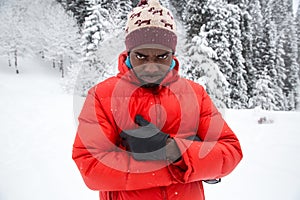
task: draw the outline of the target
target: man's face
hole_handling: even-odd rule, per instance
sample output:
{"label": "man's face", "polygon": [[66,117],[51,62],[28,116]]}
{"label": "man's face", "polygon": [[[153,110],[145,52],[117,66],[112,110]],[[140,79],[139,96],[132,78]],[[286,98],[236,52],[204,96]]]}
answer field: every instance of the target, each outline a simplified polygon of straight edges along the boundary
{"label": "man's face", "polygon": [[130,52],[130,60],[134,71],[137,77],[141,80],[143,84],[159,84],[164,78],[168,72],[171,64],[172,62],[172,52],[169,50],[154,48],[143,48],[139,49],[135,49]]}

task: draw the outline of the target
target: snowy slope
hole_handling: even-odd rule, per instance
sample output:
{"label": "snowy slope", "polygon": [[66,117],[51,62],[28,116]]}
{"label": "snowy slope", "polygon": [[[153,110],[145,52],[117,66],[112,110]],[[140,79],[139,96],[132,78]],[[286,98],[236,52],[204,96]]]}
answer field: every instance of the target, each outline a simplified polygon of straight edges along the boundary
{"label": "snowy slope", "polygon": [[[0,143],[1,148],[0,155],[0,200],[64,200],[68,199],[77,200],[87,199],[92,200],[98,199],[98,192],[91,191],[85,186],[76,167],[71,158],[72,146],[76,129],[76,121],[74,117],[79,112],[81,104],[80,99],[65,94],[61,91],[59,75],[56,69],[49,68],[47,64],[40,60],[20,60],[20,75],[15,75],[13,68],[8,68],[5,60],[0,59],[0,91],[1,95],[0,106],[1,113],[0,118],[1,129],[0,134],[1,138]],[[270,199],[275,200],[280,199],[295,200],[300,199],[300,160],[298,154],[300,150],[299,112],[268,112],[256,110],[225,110],[224,116],[241,141],[244,154],[244,158],[235,171],[216,185],[205,185],[207,200],[263,200]],[[262,115],[275,122],[271,124],[258,124],[257,121]]]}
{"label": "snowy slope", "polygon": [[20,75],[15,75],[13,69],[8,68],[6,63],[0,59],[0,91],[1,95],[0,106],[1,113],[0,118],[1,129],[0,134],[1,137],[0,142],[1,149],[0,154],[0,200],[38,200],[97,199],[97,193],[90,191],[85,187],[77,169],[71,158],[72,146],[76,129],[74,121],[73,112],[72,96],[66,95],[62,93],[59,83],[60,81],[57,69],[52,69],[40,60],[32,61],[26,60],[20,62]]}
{"label": "snowy slope", "polygon": [[[244,157],[240,164],[232,174],[222,180],[221,184],[206,186],[207,200],[221,199],[240,200],[277,200],[281,199],[292,200],[300,200],[300,158],[299,160],[300,145],[299,141],[300,137],[300,112],[269,112],[253,110],[231,110],[226,112],[225,117],[231,127],[236,133],[241,141]],[[273,124],[258,124],[257,120],[265,115],[268,119],[275,121]]]}

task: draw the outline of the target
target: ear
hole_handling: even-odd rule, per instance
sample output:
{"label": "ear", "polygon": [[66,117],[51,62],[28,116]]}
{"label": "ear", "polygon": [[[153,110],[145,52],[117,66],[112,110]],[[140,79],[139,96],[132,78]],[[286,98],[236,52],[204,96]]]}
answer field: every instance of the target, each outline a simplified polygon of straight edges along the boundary
{"label": "ear", "polygon": [[169,71],[173,70],[176,65],[176,62],[173,58],[170,66]]}
{"label": "ear", "polygon": [[131,64],[129,55],[128,55],[125,61],[126,66],[130,69],[132,69],[132,65]]}

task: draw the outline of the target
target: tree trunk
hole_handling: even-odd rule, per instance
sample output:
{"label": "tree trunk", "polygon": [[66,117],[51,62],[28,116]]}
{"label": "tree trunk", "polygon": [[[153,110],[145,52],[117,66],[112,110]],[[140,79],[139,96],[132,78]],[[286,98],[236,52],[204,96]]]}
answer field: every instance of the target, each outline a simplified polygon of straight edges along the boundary
{"label": "tree trunk", "polygon": [[63,64],[63,60],[61,57],[60,64],[59,70],[60,70],[62,74],[62,78],[64,78],[64,69]]}
{"label": "tree trunk", "polygon": [[41,58],[44,59],[45,57],[43,49],[41,52],[40,50]]}
{"label": "tree trunk", "polygon": [[11,67],[12,65],[11,64],[10,53],[8,52],[7,56],[8,54],[8,66]]}
{"label": "tree trunk", "polygon": [[17,57],[17,48],[14,53],[15,59],[15,64],[16,74],[19,74],[18,66]]}

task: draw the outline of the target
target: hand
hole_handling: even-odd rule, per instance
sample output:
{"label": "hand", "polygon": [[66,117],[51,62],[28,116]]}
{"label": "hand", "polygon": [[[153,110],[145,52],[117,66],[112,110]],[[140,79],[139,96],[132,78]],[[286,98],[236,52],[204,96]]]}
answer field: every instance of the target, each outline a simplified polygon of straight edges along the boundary
{"label": "hand", "polygon": [[166,160],[166,145],[169,135],[160,131],[155,125],[149,122],[139,115],[136,115],[135,119],[135,123],[139,125],[140,127],[136,129],[123,131],[121,132],[120,136],[122,139],[122,143],[126,148],[126,149],[130,151],[134,159],[139,161],[154,160]]}
{"label": "hand", "polygon": [[196,135],[191,135],[193,136],[190,136],[184,139],[196,141],[203,141],[200,139],[201,138]]}
{"label": "hand", "polygon": [[179,162],[177,161],[181,160],[181,153],[175,141],[173,140],[175,139],[168,138],[167,143],[166,150],[167,160],[171,161],[172,162]]}
{"label": "hand", "polygon": [[[167,159],[171,161],[172,162],[179,162],[177,161],[181,160],[181,153],[176,143],[173,139],[169,138],[168,137],[166,151],[167,157]],[[193,135],[186,138],[184,139],[196,141],[201,141],[201,140],[197,135]]]}

